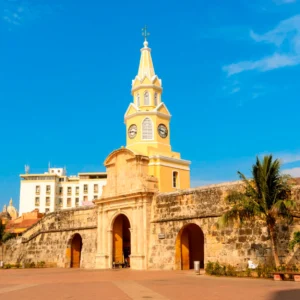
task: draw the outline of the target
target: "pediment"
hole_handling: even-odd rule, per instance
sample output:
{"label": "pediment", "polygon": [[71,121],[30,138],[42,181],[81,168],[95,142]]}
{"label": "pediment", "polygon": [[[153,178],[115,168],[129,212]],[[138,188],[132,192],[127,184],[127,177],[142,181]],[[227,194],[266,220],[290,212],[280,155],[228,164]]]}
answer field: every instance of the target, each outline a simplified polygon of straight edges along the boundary
{"label": "pediment", "polygon": [[130,103],[130,104],[127,109],[125,113],[125,118],[130,115],[134,114],[139,111],[138,107],[133,103]]}
{"label": "pediment", "polygon": [[128,159],[133,158],[135,157],[135,153],[133,151],[126,148],[122,148],[115,150],[108,155],[104,163],[105,166],[107,167],[107,166],[115,163],[118,156],[122,156],[122,160],[126,161]]}
{"label": "pediment", "polygon": [[171,116],[171,115],[166,106],[162,101],[156,108],[155,110],[161,113]]}

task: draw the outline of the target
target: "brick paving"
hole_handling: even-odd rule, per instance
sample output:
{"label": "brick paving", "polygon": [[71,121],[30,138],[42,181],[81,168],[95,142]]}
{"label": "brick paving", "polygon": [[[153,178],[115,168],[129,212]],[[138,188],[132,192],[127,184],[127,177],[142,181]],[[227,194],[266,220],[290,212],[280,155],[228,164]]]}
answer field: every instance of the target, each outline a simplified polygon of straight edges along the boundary
{"label": "brick paving", "polygon": [[219,278],[202,275],[198,276],[192,271],[135,271],[128,269],[106,270],[60,269],[20,269],[18,270],[0,270],[0,299],[37,300],[61,300],[65,299],[72,300],[76,299],[85,300],[93,299],[138,300],[152,299],[161,300],[173,299],[230,300],[251,300],[255,299],[272,300],[300,300],[300,282],[275,282],[271,280],[231,278]]}

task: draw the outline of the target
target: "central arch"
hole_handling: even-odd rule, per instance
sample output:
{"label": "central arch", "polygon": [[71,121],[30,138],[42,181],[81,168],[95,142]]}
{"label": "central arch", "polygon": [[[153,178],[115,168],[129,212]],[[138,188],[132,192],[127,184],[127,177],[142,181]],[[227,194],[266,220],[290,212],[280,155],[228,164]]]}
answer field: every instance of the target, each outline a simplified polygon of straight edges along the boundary
{"label": "central arch", "polygon": [[73,268],[80,268],[81,253],[82,247],[82,239],[80,235],[78,233],[74,235],[71,242],[71,262],[70,267]]}
{"label": "central arch", "polygon": [[124,265],[128,267],[130,266],[131,243],[130,227],[130,223],[128,217],[123,214],[119,214],[115,219],[113,225],[113,237],[112,258],[113,264],[117,264]]}
{"label": "central arch", "polygon": [[176,239],[175,264],[175,269],[180,270],[188,270],[194,268],[194,261],[200,261],[200,268],[204,268],[204,235],[202,230],[197,224],[191,223],[192,224],[185,225],[179,232]]}

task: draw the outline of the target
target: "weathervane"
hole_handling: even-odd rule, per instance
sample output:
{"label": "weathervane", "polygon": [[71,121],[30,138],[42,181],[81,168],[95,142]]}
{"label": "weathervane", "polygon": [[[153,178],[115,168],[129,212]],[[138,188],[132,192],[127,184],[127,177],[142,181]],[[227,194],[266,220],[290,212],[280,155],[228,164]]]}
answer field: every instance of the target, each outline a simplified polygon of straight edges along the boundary
{"label": "weathervane", "polygon": [[147,31],[147,27],[146,24],[144,28],[142,28],[142,36],[144,36],[145,41],[147,41],[147,37],[151,34]]}

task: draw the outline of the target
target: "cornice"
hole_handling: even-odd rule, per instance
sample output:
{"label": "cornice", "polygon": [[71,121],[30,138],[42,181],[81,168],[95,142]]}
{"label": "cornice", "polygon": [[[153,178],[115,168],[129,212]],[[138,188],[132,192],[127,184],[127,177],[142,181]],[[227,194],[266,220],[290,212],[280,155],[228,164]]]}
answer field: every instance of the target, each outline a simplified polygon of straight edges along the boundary
{"label": "cornice", "polygon": [[186,165],[190,165],[191,163],[191,161],[181,159],[170,157],[165,156],[161,155],[154,155],[149,157],[150,161],[152,159],[162,160],[168,162],[181,164]]}
{"label": "cornice", "polygon": [[132,91],[132,95],[136,90],[138,90],[142,88],[152,88],[157,90],[161,92],[162,92],[163,88],[153,84],[140,84],[139,86],[132,88],[131,93]]}
{"label": "cornice", "polygon": [[163,113],[161,113],[157,111],[139,111],[135,113],[128,116],[125,116],[124,119],[126,121],[132,118],[133,117],[143,115],[147,116],[151,115],[155,115],[167,120],[170,120],[171,118],[171,116],[169,115],[167,115]]}

